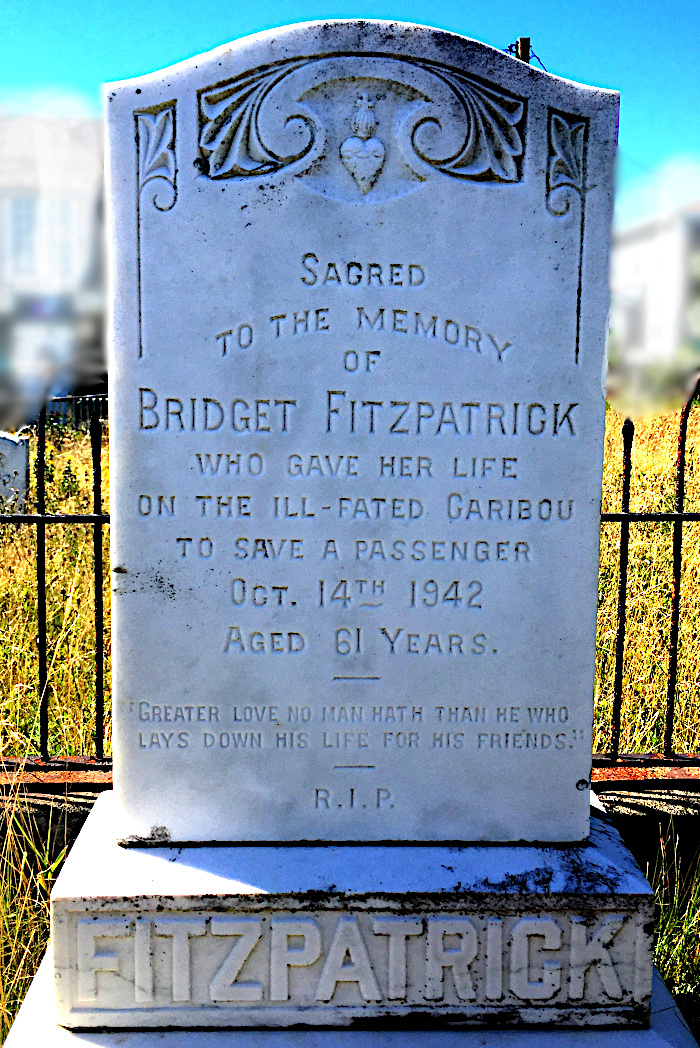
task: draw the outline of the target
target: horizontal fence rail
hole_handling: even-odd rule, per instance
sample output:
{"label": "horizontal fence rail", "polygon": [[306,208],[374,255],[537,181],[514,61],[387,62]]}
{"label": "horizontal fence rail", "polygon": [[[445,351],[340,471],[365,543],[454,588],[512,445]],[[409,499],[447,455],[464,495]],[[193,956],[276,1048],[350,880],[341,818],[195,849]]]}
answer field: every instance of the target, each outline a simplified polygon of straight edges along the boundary
{"label": "horizontal fence rail", "polygon": [[[72,780],[107,785],[112,761],[104,756],[104,682],[103,529],[110,519],[102,508],[102,481],[101,458],[102,423],[107,417],[107,397],[99,396],[57,398],[42,410],[37,423],[36,486],[36,512],[0,513],[0,523],[35,526],[37,547],[36,572],[38,618],[38,690],[40,710],[40,754],[21,759],[21,763],[36,780],[50,787],[53,777],[63,771],[62,785]],[[620,525],[619,569],[613,698],[609,752],[593,754],[593,769],[687,768],[690,776],[693,768],[700,768],[700,753],[684,754],[674,753],[673,738],[677,682],[683,536],[683,523],[700,520],[700,512],[684,511],[688,420],[693,402],[700,393],[700,380],[681,412],[676,457],[675,503],[673,512],[630,512],[634,423],[627,418],[622,426],[623,458],[621,511],[601,513],[601,523]],[[95,713],[94,754],[76,757],[60,757],[49,753],[49,713],[46,593],[46,528],[55,525],[91,525],[92,535],[95,606]],[[624,677],[630,524],[672,523],[672,582],[668,650],[668,668],[663,745],[661,753],[620,753]],[[46,436],[48,419],[53,424],[88,425],[90,438],[92,474],[92,513],[46,513]],[[0,761],[0,772],[18,764],[18,760]]]}

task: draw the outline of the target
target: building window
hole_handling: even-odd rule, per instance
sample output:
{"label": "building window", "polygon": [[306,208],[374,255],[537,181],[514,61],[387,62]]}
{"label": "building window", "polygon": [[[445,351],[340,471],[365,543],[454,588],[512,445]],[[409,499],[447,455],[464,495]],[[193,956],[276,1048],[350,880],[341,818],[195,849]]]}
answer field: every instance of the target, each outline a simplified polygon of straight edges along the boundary
{"label": "building window", "polygon": [[37,226],[38,210],[36,197],[14,197],[9,200],[9,217],[8,226],[9,238],[8,251],[9,271],[15,277],[31,277],[35,275],[37,259]]}
{"label": "building window", "polygon": [[60,286],[72,283],[73,279],[74,257],[73,245],[74,237],[72,206],[72,200],[65,198],[58,198],[49,200],[49,246],[51,275]]}
{"label": "building window", "polygon": [[640,354],[645,348],[645,303],[643,289],[639,287],[624,289],[619,289],[613,292],[611,304],[611,331],[617,344],[624,354]]}

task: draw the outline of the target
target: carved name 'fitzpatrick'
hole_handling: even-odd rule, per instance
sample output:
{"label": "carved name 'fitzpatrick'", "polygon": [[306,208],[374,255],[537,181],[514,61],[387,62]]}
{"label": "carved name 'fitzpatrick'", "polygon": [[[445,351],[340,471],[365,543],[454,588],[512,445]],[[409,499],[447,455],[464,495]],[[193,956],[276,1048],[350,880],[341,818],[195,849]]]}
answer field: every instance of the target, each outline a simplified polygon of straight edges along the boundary
{"label": "carved name 'fitzpatrick'", "polygon": [[[140,973],[121,1006],[124,1010],[208,1001],[231,1005],[288,1001],[307,1007],[332,1001],[342,986],[336,1006],[397,1001],[429,1001],[466,1010],[487,1004],[511,1008],[521,1002],[562,1004],[567,1001],[628,1002],[648,992],[618,960],[618,938],[636,939],[635,919],[623,913],[603,914],[594,925],[578,914],[526,914],[512,918],[486,914],[468,916],[458,913],[397,916],[392,914],[223,914],[192,913],[110,917],[85,915],[76,924],[77,1000],[84,1007],[114,1007],[114,981],[126,987],[127,971]],[[204,947],[221,959],[213,979],[210,966],[193,963],[195,950],[201,957]],[[157,940],[172,941],[171,958],[164,964],[165,951],[152,949]],[[110,950],[103,948],[109,936]]]}
{"label": "carved name 'fitzpatrick'", "polygon": [[499,436],[576,436],[575,409],[579,406],[577,402],[547,404],[522,402],[507,403],[471,401],[419,401],[392,399],[352,399],[346,390],[327,390],[326,432],[370,435]]}

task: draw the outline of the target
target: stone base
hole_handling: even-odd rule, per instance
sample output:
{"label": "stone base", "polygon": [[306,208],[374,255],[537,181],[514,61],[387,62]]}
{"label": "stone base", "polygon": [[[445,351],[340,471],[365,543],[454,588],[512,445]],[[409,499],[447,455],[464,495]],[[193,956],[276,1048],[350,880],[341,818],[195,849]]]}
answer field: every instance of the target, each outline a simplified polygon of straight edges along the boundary
{"label": "stone base", "polygon": [[648,1026],[651,993],[653,897],[649,886],[610,823],[594,816],[590,842],[574,846],[259,846],[122,848],[115,843],[113,796],[101,796],[69,856],[52,894],[52,932],[59,1023],[72,1028],[340,1026],[416,1029],[440,1026]]}
{"label": "stone base", "polygon": [[649,1029],[610,1030],[590,1029],[568,1030],[551,1029],[503,1030],[409,1030],[342,1030],[315,1029],[299,1030],[209,1030],[201,1031],[175,1030],[101,1031],[77,1032],[58,1026],[52,983],[52,957],[49,949],[5,1043],[5,1048],[159,1048],[339,1048],[339,1036],[343,1042],[342,1048],[488,1048],[697,1048],[697,1044],[662,980],[655,971],[651,1004],[651,1024]]}

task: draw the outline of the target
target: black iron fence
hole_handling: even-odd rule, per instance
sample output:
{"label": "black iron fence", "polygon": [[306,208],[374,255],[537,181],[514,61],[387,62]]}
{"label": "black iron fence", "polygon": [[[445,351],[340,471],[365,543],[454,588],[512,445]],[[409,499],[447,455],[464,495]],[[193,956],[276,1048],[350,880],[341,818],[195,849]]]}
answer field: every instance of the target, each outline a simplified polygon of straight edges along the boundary
{"label": "black iron fence", "polygon": [[[37,424],[35,512],[0,513],[0,522],[36,528],[36,586],[38,617],[38,691],[40,710],[40,762],[50,769],[70,768],[73,772],[83,763],[98,761],[108,768],[110,763],[105,757],[103,565],[103,528],[109,521],[109,515],[103,512],[101,454],[103,420],[107,419],[107,397],[101,396],[57,398],[42,411]],[[680,754],[674,752],[673,739],[677,678],[683,536],[683,523],[700,520],[700,512],[685,512],[686,447],[688,420],[693,401],[700,393],[700,381],[681,413],[677,447],[675,504],[673,512],[630,512],[630,505],[634,425],[629,418],[623,423],[623,465],[621,511],[601,513],[601,522],[620,524],[619,571],[613,700],[609,752],[593,754],[593,767],[606,768],[625,766],[678,768],[700,766],[700,753]],[[79,524],[92,526],[95,643],[94,664],[95,681],[94,754],[69,759],[49,753],[49,712],[46,595],[46,528]],[[672,583],[668,651],[668,668],[663,751],[658,753],[620,753],[623,699],[630,527],[632,523],[670,522],[673,526]],[[84,425],[89,429],[92,466],[92,513],[46,513],[46,442],[47,424]]]}
{"label": "black iron fence", "polygon": [[[677,683],[683,537],[683,526],[685,522],[700,521],[700,512],[685,512],[686,457],[688,420],[693,403],[700,394],[700,379],[681,412],[677,445],[675,503],[673,512],[630,512],[632,457],[635,428],[629,417],[622,426],[623,449],[622,504],[620,513],[601,513],[601,521],[620,523],[620,554],[617,617],[618,621],[615,649],[615,669],[610,747],[609,752],[594,754],[593,767],[608,767],[620,764],[643,766],[687,767],[700,766],[700,754],[675,754],[673,740]],[[669,522],[673,524],[672,549],[672,581],[668,654],[668,670],[663,749],[662,753],[620,754],[623,693],[623,674],[627,617],[627,596],[630,526],[634,522],[654,523]]]}
{"label": "black iron fence", "polygon": [[[46,529],[53,526],[92,525],[95,648],[94,661],[95,686],[94,735],[94,754],[85,756],[104,761],[104,609],[103,586],[103,528],[109,521],[109,515],[103,512],[101,451],[103,420],[107,418],[107,397],[103,395],[90,396],[54,398],[40,413],[36,429],[35,496],[36,511],[32,513],[18,512],[0,513],[0,523],[33,526],[36,530],[36,580],[38,631],[37,640],[38,653],[39,746],[41,762],[50,762],[54,768],[65,763],[63,758],[49,753],[49,712],[46,573]],[[46,443],[47,425],[88,426],[90,436],[93,505],[92,513],[46,513]]]}

